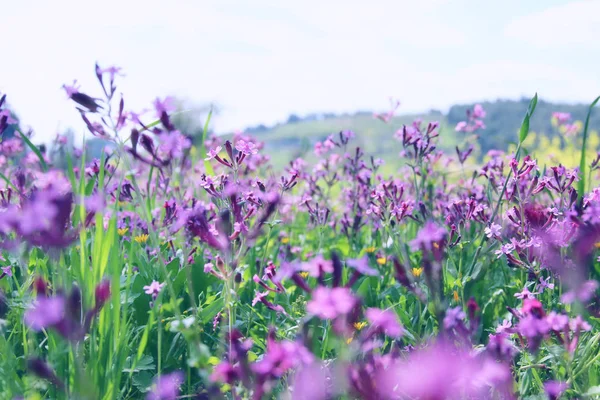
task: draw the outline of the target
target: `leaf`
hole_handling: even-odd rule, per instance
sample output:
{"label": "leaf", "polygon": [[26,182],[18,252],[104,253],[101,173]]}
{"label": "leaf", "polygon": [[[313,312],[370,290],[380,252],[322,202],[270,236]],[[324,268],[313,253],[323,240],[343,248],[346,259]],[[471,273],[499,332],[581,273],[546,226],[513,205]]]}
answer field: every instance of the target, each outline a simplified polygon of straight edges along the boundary
{"label": "leaf", "polygon": [[37,146],[34,145],[27,136],[22,133],[19,129],[15,129],[18,133],[19,131],[20,137],[27,145],[36,155],[39,159],[41,165],[44,172],[48,171],[48,166],[41,153]]}
{"label": "leaf", "polygon": [[131,364],[133,360],[129,357],[126,362],[125,369],[122,371],[128,373],[131,372],[137,372],[147,370],[154,370],[156,367],[154,363],[153,357],[149,355],[144,355],[139,361],[132,366]]}
{"label": "leaf", "polygon": [[203,323],[207,323],[211,321],[217,313],[221,311],[224,305],[224,300],[222,296],[203,309],[200,313],[200,317]]}
{"label": "leaf", "polygon": [[586,152],[588,132],[589,126],[589,122],[591,115],[593,109],[600,100],[600,96],[598,96],[591,104],[589,107],[584,126],[583,135],[581,154],[579,169],[580,175],[580,179],[578,183],[578,199],[579,203],[581,203],[585,189],[586,179]]}
{"label": "leaf", "polygon": [[154,313],[150,311],[148,321],[145,328],[140,342],[138,346],[137,356],[137,360],[141,361],[143,358],[142,356],[145,349],[147,345],[149,337],[149,334],[154,322]]}
{"label": "leaf", "polygon": [[153,377],[151,373],[146,371],[142,371],[134,376],[132,380],[132,383],[140,392],[145,393],[149,391],[152,384]]}
{"label": "leaf", "polygon": [[18,193],[20,193],[20,191],[14,185],[10,180],[9,178],[4,175],[4,174],[0,172],[0,178],[1,178],[12,188]]}
{"label": "leaf", "polygon": [[[206,153],[206,147],[205,142],[206,142],[209,123],[211,119],[213,110],[211,108],[204,125],[202,137],[202,140],[200,153],[201,157],[204,157]],[[211,165],[209,160],[204,160],[205,169],[206,173],[210,175],[214,175],[214,171]]]}
{"label": "leaf", "polygon": [[530,119],[536,107],[538,99],[537,92],[530,102],[525,116],[519,131],[519,142],[522,143],[524,142],[529,132],[530,123]]}

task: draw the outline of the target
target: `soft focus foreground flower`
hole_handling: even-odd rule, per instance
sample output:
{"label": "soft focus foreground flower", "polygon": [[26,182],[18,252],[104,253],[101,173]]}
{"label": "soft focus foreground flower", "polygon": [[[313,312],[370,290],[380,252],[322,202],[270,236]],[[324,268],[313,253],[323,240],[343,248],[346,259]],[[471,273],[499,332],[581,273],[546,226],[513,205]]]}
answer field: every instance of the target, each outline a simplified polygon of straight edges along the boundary
{"label": "soft focus foreground flower", "polygon": [[370,308],[366,310],[366,316],[371,325],[375,328],[384,331],[382,332],[391,337],[397,338],[401,337],[404,331],[402,327],[398,321],[396,314],[392,311],[388,310],[383,310],[375,308]]}
{"label": "soft focus foreground flower", "polygon": [[60,296],[54,297],[39,297],[25,313],[24,318],[25,323],[34,331],[38,331],[58,324],[63,318],[65,314],[65,310],[66,306],[64,297]]}
{"label": "soft focus foreground flower", "polygon": [[369,260],[366,256],[359,259],[350,259],[346,261],[347,265],[364,275],[368,275],[373,276],[378,274],[377,270],[374,269],[369,266]]}
{"label": "soft focus foreground flower", "polygon": [[357,299],[348,288],[342,288],[340,287],[331,289],[324,287],[319,287],[313,291],[311,300],[307,303],[307,311],[312,314],[324,319],[333,319],[340,315],[344,315],[348,313],[354,308],[358,301]]}
{"label": "soft focus foreground flower", "polygon": [[325,400],[329,398],[329,390],[331,379],[328,369],[324,366],[315,363],[308,365],[306,365],[298,369],[294,376],[291,397],[292,400]]}
{"label": "soft focus foreground flower", "polygon": [[147,400],[175,400],[178,396],[180,387],[184,381],[184,376],[183,372],[177,371],[159,377],[154,380],[151,390],[146,397]]}
{"label": "soft focus foreground flower", "polygon": [[569,384],[565,382],[553,381],[544,382],[544,389],[550,400],[556,400],[569,388]]}
{"label": "soft focus foreground flower", "polygon": [[377,388],[381,397],[385,399],[409,399],[413,398],[435,400],[470,398],[476,398],[481,399],[490,398],[490,388],[494,388],[508,398],[512,398],[510,391],[511,378],[510,367],[489,359],[484,356],[476,356],[447,344],[435,343],[422,350],[413,351],[407,359],[394,361],[388,368],[377,375]]}

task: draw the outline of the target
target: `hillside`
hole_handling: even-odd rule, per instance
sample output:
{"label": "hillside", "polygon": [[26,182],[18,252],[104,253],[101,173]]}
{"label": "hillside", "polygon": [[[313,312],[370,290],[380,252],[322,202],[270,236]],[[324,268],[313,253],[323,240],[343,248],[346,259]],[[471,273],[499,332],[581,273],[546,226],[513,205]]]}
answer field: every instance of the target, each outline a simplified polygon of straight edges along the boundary
{"label": "hillside", "polygon": [[[308,115],[304,118],[293,115],[286,122],[270,127],[262,125],[247,128],[246,132],[256,136],[266,143],[266,150],[272,157],[276,165],[282,165],[292,158],[308,153],[317,141],[321,141],[331,134],[344,130],[352,130],[357,134],[356,143],[364,148],[369,153],[388,159],[399,152],[399,144],[394,143],[393,134],[405,124],[410,124],[416,118],[422,118],[424,122],[439,121],[441,128],[441,149],[453,152],[456,145],[464,142],[465,134],[453,131],[456,124],[465,119],[466,110],[473,108],[474,104],[453,105],[446,115],[436,110],[420,114],[396,116],[387,124],[373,117],[373,113],[364,111],[351,114],[338,115],[330,113]],[[485,118],[486,129],[479,132],[477,155],[480,157],[492,148],[507,149],[508,145],[514,142],[528,104],[529,98],[519,100],[499,100],[492,102],[481,102],[487,114]],[[558,111],[571,113],[573,120],[584,120],[588,109],[587,104],[574,104],[554,103],[540,100],[531,122],[531,130],[552,137],[559,134],[551,123],[552,113]],[[590,128],[596,130],[600,125],[600,111],[592,114],[590,121]]]}
{"label": "hillside", "polygon": [[[393,134],[404,125],[412,123],[416,118],[421,118],[425,124],[430,121],[440,121],[441,129],[444,133],[453,132],[453,128],[447,124],[443,115],[438,112],[431,112],[420,115],[403,115],[394,117],[387,124],[373,117],[373,113],[360,112],[355,114],[335,115],[330,114],[323,118],[314,118],[300,119],[263,129],[250,128],[247,132],[254,135],[265,142],[265,149],[271,156],[276,165],[280,165],[295,157],[304,155],[311,150],[316,142],[325,140],[328,135],[335,134],[343,130],[353,130],[356,134],[354,144],[362,147],[367,153],[383,157],[395,156],[398,152],[400,147],[394,141]],[[444,136],[442,143],[443,148],[451,150],[456,142],[454,134]]]}

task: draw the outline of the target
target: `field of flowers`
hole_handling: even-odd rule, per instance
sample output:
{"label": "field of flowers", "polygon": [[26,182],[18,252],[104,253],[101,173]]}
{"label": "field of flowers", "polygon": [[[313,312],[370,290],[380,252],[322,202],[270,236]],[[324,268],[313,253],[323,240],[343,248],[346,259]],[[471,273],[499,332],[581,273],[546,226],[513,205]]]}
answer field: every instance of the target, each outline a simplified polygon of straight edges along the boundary
{"label": "field of flowers", "polygon": [[[529,103],[514,152],[491,151],[481,160],[471,160],[473,147],[456,148],[456,154],[444,154],[435,148],[441,136],[459,133],[441,132],[436,122],[417,122],[389,135],[389,146],[397,147],[399,169],[389,177],[381,172],[384,161],[353,146],[353,137],[361,132],[342,131],[315,145],[316,166],[296,158],[283,172],[272,169],[259,141],[241,133],[228,140],[207,136],[208,120],[200,146],[174,127],[169,115],[174,111],[170,99],[157,99],[148,113],[131,112],[116,86],[119,68],[95,68],[100,87],[81,89],[75,83],[64,88],[92,134],[114,143],[99,159],[86,159],[85,149],[71,148],[60,135],[52,146],[66,161],[68,169],[55,169],[46,151],[33,145],[27,132],[3,140],[0,147],[0,399],[362,399],[519,399],[598,398],[600,394],[600,259],[600,188],[594,188],[600,158],[580,151],[578,168],[550,165],[529,155],[525,144],[538,96]],[[477,105],[455,129],[467,133],[484,130],[485,111]],[[0,102],[0,133],[14,123],[3,96]],[[568,114],[555,113],[556,122],[567,132],[571,125]],[[585,150],[588,123],[579,132]]]}

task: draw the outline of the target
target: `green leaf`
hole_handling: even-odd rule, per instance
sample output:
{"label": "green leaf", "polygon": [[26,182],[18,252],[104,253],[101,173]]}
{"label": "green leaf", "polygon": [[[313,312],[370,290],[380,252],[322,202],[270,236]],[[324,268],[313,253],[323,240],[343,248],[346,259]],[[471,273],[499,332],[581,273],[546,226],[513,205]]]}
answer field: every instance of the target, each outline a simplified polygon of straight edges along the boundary
{"label": "green leaf", "polygon": [[153,357],[149,355],[145,355],[140,358],[138,362],[132,364],[133,361],[131,357],[128,358],[125,364],[125,368],[123,370],[124,373],[137,372],[147,370],[154,370],[156,367],[154,363]]}
{"label": "green leaf", "polygon": [[[206,148],[205,143],[207,138],[207,134],[210,120],[211,120],[213,110],[211,109],[209,113],[205,122],[203,130],[201,147],[200,152],[200,157],[204,157],[206,153]],[[206,173],[210,175],[214,175],[214,171],[211,165],[209,160],[204,160],[205,169]]]}
{"label": "green leaf", "polygon": [[520,128],[519,135],[519,142],[522,143],[524,142],[529,132],[530,123],[530,119],[536,107],[538,99],[537,92],[530,102],[528,108],[527,112]]}
{"label": "green leaf", "polygon": [[211,321],[217,313],[223,309],[224,305],[224,300],[222,296],[201,310],[200,317],[203,323],[207,323]]}
{"label": "green leaf", "polygon": [[27,145],[36,155],[39,159],[41,165],[44,172],[48,171],[48,166],[43,157],[43,156],[37,146],[34,145],[27,136],[22,133],[19,129],[15,130],[19,133],[21,138]]}
{"label": "green leaf", "polygon": [[579,164],[580,179],[578,183],[578,201],[581,202],[584,194],[586,181],[586,155],[587,139],[589,126],[589,122],[591,115],[593,109],[600,100],[600,96],[598,96],[591,104],[589,107],[584,126],[582,147],[581,151],[580,166]]}
{"label": "green leaf", "polygon": [[20,193],[20,191],[14,185],[10,180],[10,179],[0,172],[0,178],[1,178],[12,188],[18,193]]}

